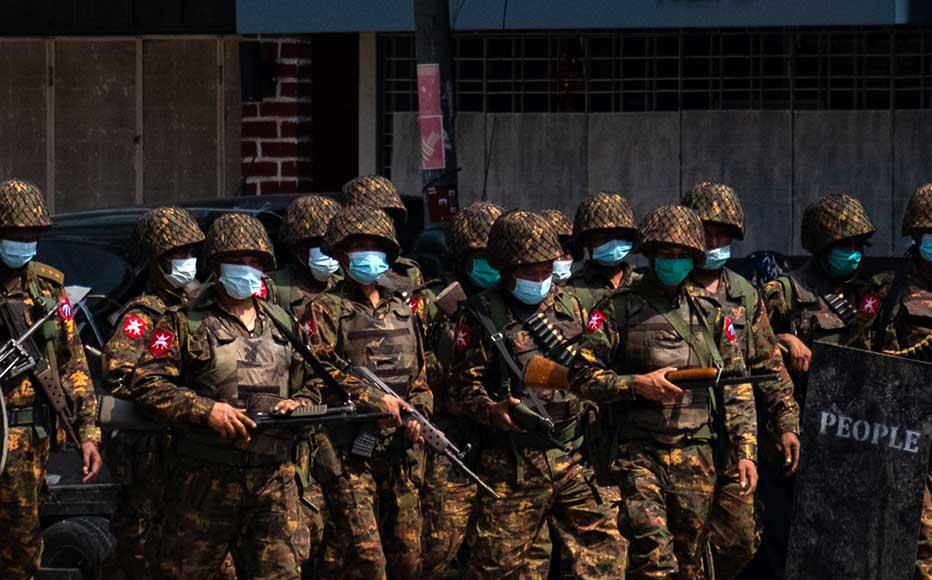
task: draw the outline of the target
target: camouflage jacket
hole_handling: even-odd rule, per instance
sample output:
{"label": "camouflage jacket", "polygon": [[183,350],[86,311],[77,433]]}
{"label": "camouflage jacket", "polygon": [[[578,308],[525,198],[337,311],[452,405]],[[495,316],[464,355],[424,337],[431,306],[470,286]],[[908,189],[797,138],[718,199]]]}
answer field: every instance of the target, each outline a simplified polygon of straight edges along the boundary
{"label": "camouflage jacket", "polygon": [[[186,425],[205,426],[215,402],[237,403],[214,394],[214,349],[219,342],[225,344],[239,337],[249,338],[262,335],[269,331],[272,339],[287,351],[290,361],[288,375],[280,378],[288,384],[279,386],[291,398],[319,399],[310,373],[306,371],[303,359],[296,353],[262,308],[258,308],[254,330],[250,332],[237,317],[225,310],[216,299],[216,291],[209,287],[198,299],[182,305],[169,308],[155,326],[145,350],[141,356],[126,395],[163,422],[182,426]],[[243,368],[250,368],[249,361],[243,361]]]}
{"label": "camouflage jacket", "polygon": [[[489,409],[493,404],[518,391],[521,385],[514,385],[515,379],[503,365],[487,333],[477,318],[476,310],[482,307],[500,333],[512,357],[522,371],[533,355],[542,354],[536,340],[520,321],[536,313],[543,313],[549,322],[559,330],[568,341],[583,332],[583,312],[578,299],[559,288],[553,288],[549,296],[536,306],[528,306],[514,300],[504,290],[492,289],[484,291],[470,298],[470,306],[462,312],[454,331],[454,361],[450,375],[448,395],[464,414],[486,425],[490,425]],[[576,419],[580,411],[578,400],[573,394],[566,391],[541,391],[535,393],[544,404],[556,424]]]}
{"label": "camouflage jacket", "polygon": [[[850,280],[842,282],[833,281],[815,259],[810,259],[803,267],[766,284],[762,293],[765,306],[770,317],[773,330],[776,334],[790,333],[795,335],[808,345],[818,340],[870,350],[875,334],[875,320],[892,281],[890,273],[882,273],[868,278],[860,274]],[[833,310],[826,300],[828,294],[840,294],[856,314],[849,325]]]}
{"label": "camouflage jacket", "polygon": [[334,288],[344,278],[339,271],[330,276],[327,282],[321,282],[314,278],[308,269],[292,265],[288,265],[273,272],[269,276],[272,282],[269,292],[268,299],[270,303],[278,305],[290,312],[299,320],[303,318],[306,309],[317,296]]}
{"label": "camouflage jacket", "polygon": [[[746,372],[735,332],[727,322],[727,316],[716,299],[702,288],[684,285],[677,296],[671,298],[660,295],[652,276],[646,276],[638,285],[609,294],[593,310],[578,349],[571,374],[572,387],[581,396],[597,402],[610,402],[613,415],[622,417],[621,428],[627,429],[626,421],[645,414],[662,416],[675,422],[681,406],[680,402],[669,405],[661,405],[637,396],[634,390],[634,375],[650,372],[666,366],[681,368],[714,365],[720,357],[724,375],[739,376]],[[724,407],[724,420],[733,454],[738,459],[757,460],[756,414],[752,387],[747,383],[724,387],[719,401]],[[669,432],[661,431],[658,426],[644,425],[642,429],[653,433],[641,433],[638,437],[650,436],[667,443],[676,443],[689,433],[677,432],[676,426]],[[693,336],[693,346],[667,321],[664,313],[674,309],[689,325],[688,332]],[[681,401],[698,397],[702,389],[688,390]],[[709,344],[706,335],[716,344]],[[707,415],[706,422],[715,418]]]}
{"label": "camouflage jacket", "polygon": [[[898,296],[887,327],[883,330],[886,334],[884,350],[891,351],[901,351],[918,345],[932,335],[932,281],[921,274],[917,266],[913,263]],[[922,353],[907,356],[924,360],[930,360],[928,354],[932,349],[922,349]]]}
{"label": "camouflage jacket", "polygon": [[[366,386],[344,370],[350,365],[365,365],[379,375],[379,363],[390,365],[398,358],[397,353],[381,351],[392,350],[391,346],[383,348],[382,342],[393,337],[377,336],[378,329],[372,328],[371,340],[377,341],[365,349],[370,360],[352,360],[350,345],[345,344],[351,320],[358,314],[384,320],[390,316],[402,319],[406,317],[414,318],[411,307],[402,295],[380,286],[380,300],[374,309],[366,296],[362,296],[359,285],[347,279],[330,292],[318,295],[311,303],[300,323],[311,349],[352,400],[365,406],[377,406],[383,395],[379,390]],[[415,367],[406,381],[407,393],[405,398],[425,414],[431,414],[433,407],[433,398],[427,382],[426,364],[421,325],[415,320],[411,320],[413,345],[408,345],[415,353]],[[343,393],[333,393],[324,388],[325,400],[342,402],[345,398]]]}
{"label": "camouflage jacket", "polygon": [[715,295],[734,327],[743,359],[749,374],[780,374],[780,380],[754,384],[755,398],[767,412],[768,425],[774,433],[799,432],[799,407],[794,397],[793,383],[785,366],[783,358],[760,294],[750,282],[732,270],[724,267],[718,289]]}
{"label": "camouflage jacket", "polygon": [[[58,305],[59,315],[52,318],[56,333],[48,343],[39,338],[35,342],[41,356],[51,352],[55,360],[51,368],[59,380],[65,394],[75,422],[74,429],[81,441],[101,442],[100,430],[96,425],[97,403],[88,365],[70,305],[66,306],[67,298],[63,288],[64,276],[60,271],[39,262],[32,261],[12,276],[2,283],[4,302],[22,301],[25,308],[25,325],[32,325],[33,316],[42,315],[36,300],[47,300],[50,305]],[[8,408],[32,407],[41,389],[37,387],[31,374],[27,372],[3,385]],[[0,331],[4,340],[12,338],[10,329],[4,328]],[[60,429],[57,440],[62,443],[63,433]],[[36,336],[43,335],[41,330]]]}
{"label": "camouflage jacket", "polygon": [[[566,290],[575,294],[582,304],[586,318],[598,302],[606,295],[615,289],[605,269],[595,264],[591,260],[587,260],[582,269],[573,275],[564,286]],[[624,273],[621,282],[621,287],[628,287],[637,283],[644,276],[636,270],[626,261],[623,265]]]}

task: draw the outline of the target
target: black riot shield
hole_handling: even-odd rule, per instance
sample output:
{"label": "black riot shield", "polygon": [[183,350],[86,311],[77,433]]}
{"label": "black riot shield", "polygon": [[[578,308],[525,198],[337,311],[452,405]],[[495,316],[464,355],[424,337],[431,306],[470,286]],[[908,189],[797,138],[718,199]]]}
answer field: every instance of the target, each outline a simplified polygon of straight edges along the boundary
{"label": "black riot shield", "polygon": [[4,394],[1,387],[0,390],[0,474],[2,474],[5,468],[8,450],[8,417]]}
{"label": "black riot shield", "polygon": [[801,464],[796,488],[785,578],[789,580],[901,580],[913,577],[923,493],[932,438],[932,364],[821,343],[815,343],[801,432],[802,447]]}

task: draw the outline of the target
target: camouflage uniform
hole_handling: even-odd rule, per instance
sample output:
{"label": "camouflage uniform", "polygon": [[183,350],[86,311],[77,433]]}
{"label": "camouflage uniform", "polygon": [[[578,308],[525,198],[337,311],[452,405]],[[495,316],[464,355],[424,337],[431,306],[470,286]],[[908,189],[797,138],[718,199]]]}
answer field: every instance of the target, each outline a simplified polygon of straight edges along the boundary
{"label": "camouflage uniform", "polygon": [[[252,332],[222,306],[223,297],[216,285],[188,304],[171,308],[156,325],[146,350],[141,357],[126,395],[156,418],[175,427],[173,434],[176,465],[166,491],[166,505],[157,542],[148,541],[145,555],[159,567],[154,573],[159,578],[209,577],[219,569],[229,549],[233,549],[249,578],[298,578],[300,573],[300,543],[306,540],[291,457],[292,438],[288,432],[254,431],[250,442],[225,440],[205,426],[216,402],[246,407],[260,399],[288,398],[317,400],[303,361],[273,321],[296,328],[289,314],[277,306],[256,302],[256,321]],[[260,257],[266,269],[274,267],[274,255],[267,235],[259,220],[242,214],[228,214],[215,221],[208,233],[204,253],[213,268],[230,254],[245,253]]]}
{"label": "camouflage uniform", "polygon": [[[135,262],[148,265],[149,280],[145,292],[127,302],[117,316],[114,334],[105,345],[101,360],[105,390],[117,396],[122,396],[141,355],[149,343],[154,326],[168,308],[185,302],[188,294],[199,289],[194,282],[190,288],[175,288],[167,281],[159,263],[160,258],[169,252],[202,243],[205,235],[185,210],[173,207],[164,207],[147,212],[138,222],[133,238],[135,245],[132,252]],[[106,577],[146,578],[149,574],[144,552],[146,536],[153,528],[153,520],[162,508],[161,499],[165,486],[165,458],[167,441],[163,436],[140,432],[113,432],[109,437],[104,448],[107,464],[116,480],[122,484],[121,500],[110,520],[111,530],[117,541],[107,566]]]}
{"label": "camouflage uniform", "polygon": [[[710,390],[687,390],[677,402],[661,404],[635,396],[633,376],[669,366],[681,368],[720,366],[725,374],[739,375],[745,372],[737,337],[731,328],[726,315],[714,297],[703,289],[684,283],[673,297],[663,294],[652,272],[638,284],[606,296],[591,314],[574,363],[572,382],[579,395],[607,404],[606,430],[614,435],[602,443],[601,475],[619,485],[621,497],[619,528],[630,539],[629,578],[703,578],[699,552],[706,540],[717,471],[712,438],[728,439],[734,459],[756,460],[756,421],[752,389],[748,384],[726,387],[716,397],[717,418],[710,410]],[[701,222],[691,210],[678,206],[657,208],[640,226],[639,252],[668,244],[687,248],[699,264],[704,260],[704,242]]]}
{"label": "camouflage uniform", "polygon": [[[781,380],[753,385],[758,408],[766,410],[767,424],[777,437],[784,432],[799,433],[799,408],[793,396],[793,384],[784,366],[783,359],[760,295],[750,282],[726,266],[720,270],[720,278],[717,291],[714,295],[733,324],[744,363],[751,374],[780,373]],[[710,537],[717,579],[728,580],[735,578],[751,562],[760,543],[760,535],[756,525],[753,495],[742,495],[736,461],[731,460],[719,477],[710,522]],[[702,223],[728,226],[734,239],[742,240],[744,236],[744,210],[735,192],[728,185],[702,182],[684,195],[681,204],[695,211]],[[774,449],[775,444],[769,431],[762,429],[763,445]]]}
{"label": "camouflage uniform", "polygon": [[[545,578],[550,558],[542,537],[549,524],[558,536],[564,554],[565,575],[580,578],[624,578],[626,545],[617,528],[615,508],[600,497],[592,471],[582,454],[584,402],[565,391],[538,392],[537,396],[556,425],[554,437],[567,447],[565,452],[546,440],[527,433],[486,430],[477,472],[501,496],[480,495],[471,544],[472,551],[466,578]],[[456,362],[453,368],[449,394],[467,415],[485,425],[491,425],[488,408],[511,393],[510,378],[477,316],[485,316],[498,329],[513,359],[523,368],[534,354],[542,354],[541,347],[520,321],[539,312],[568,340],[578,336],[583,330],[582,308],[576,299],[556,287],[538,306],[523,305],[499,289],[489,289],[469,299],[470,307],[456,328]],[[504,281],[515,266],[551,261],[560,253],[559,242],[545,220],[531,212],[517,211],[503,214],[492,227],[487,248],[493,266],[503,272]]]}
{"label": "camouflage uniform", "polygon": [[[923,271],[930,272],[930,265],[914,246],[904,283],[893,290],[896,294],[892,312],[882,320],[887,323],[886,328],[880,330],[886,333],[883,348],[886,353],[932,362],[932,281]],[[906,208],[903,221],[902,234],[913,238],[932,233],[932,184],[924,184],[915,191]],[[932,469],[929,470],[925,485],[918,547],[916,575],[924,580],[932,580]]]}
{"label": "camouflage uniform", "polygon": [[[357,435],[369,426],[334,425],[318,435],[314,475],[322,487],[332,525],[327,526],[320,575],[329,578],[414,578],[420,574],[421,515],[419,491],[423,478],[424,453],[411,448],[401,431],[383,430],[371,458],[351,452]],[[433,405],[426,378],[426,367],[420,327],[407,302],[397,293],[379,286],[379,302],[374,308],[358,284],[348,276],[333,292],[319,295],[311,304],[302,323],[312,348],[337,381],[345,385],[346,393],[326,393],[325,400],[341,403],[347,395],[364,406],[376,403],[382,396],[374,389],[366,389],[343,370],[348,364],[368,367],[410,403],[428,415]],[[343,208],[330,224],[325,240],[325,251],[331,252],[353,236],[370,236],[384,245],[389,262],[397,256],[398,246],[393,225],[383,210],[352,204]]]}
{"label": "camouflage uniform", "polygon": [[[32,371],[7,380],[2,386],[10,419],[6,468],[0,476],[0,574],[5,578],[33,578],[39,567],[42,549],[42,541],[39,516],[46,491],[46,472],[50,449],[63,444],[64,429],[55,430],[55,414],[37,384]],[[96,400],[83,348],[63,289],[64,281],[61,271],[34,261],[17,270],[2,268],[3,303],[12,316],[21,316],[27,325],[50,308],[58,308],[59,312],[39,333],[34,343],[38,355],[46,359],[66,396],[74,422],[73,427],[80,442],[100,442],[100,432],[96,425]],[[18,180],[0,182],[0,229],[47,228],[52,222],[46,208],[43,194],[34,185]],[[3,324],[0,328],[0,340],[7,341],[16,332]]]}
{"label": "camouflage uniform", "polygon": [[[637,230],[631,205],[624,197],[616,193],[601,192],[587,197],[580,204],[575,215],[573,227],[573,236],[577,245],[585,246],[590,235],[597,232],[617,232],[622,239],[634,240],[637,234]],[[627,287],[635,284],[643,277],[626,262],[617,267],[605,267],[590,259],[583,266],[566,284],[567,290],[575,294],[582,304],[587,317],[599,300],[615,288],[611,278],[619,268],[622,272],[620,287]]]}

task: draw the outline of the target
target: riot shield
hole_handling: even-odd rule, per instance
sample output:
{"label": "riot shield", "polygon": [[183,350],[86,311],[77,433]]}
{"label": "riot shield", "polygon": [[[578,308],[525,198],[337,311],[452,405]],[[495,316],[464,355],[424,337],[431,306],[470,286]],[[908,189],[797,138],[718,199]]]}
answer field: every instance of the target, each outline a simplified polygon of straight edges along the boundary
{"label": "riot shield", "polygon": [[815,343],[801,430],[802,449],[800,470],[796,486],[785,578],[789,580],[822,580],[843,579],[900,580],[913,577],[923,493],[932,438],[932,364],[821,343]]}
{"label": "riot shield", "polygon": [[7,458],[8,448],[8,417],[4,395],[0,387],[0,475],[4,471]]}

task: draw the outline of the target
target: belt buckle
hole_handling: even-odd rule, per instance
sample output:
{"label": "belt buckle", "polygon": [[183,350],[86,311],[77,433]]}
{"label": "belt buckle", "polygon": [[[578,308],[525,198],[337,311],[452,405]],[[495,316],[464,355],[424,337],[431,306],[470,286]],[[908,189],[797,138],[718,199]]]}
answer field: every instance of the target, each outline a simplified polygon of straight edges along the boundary
{"label": "belt buckle", "polygon": [[490,336],[490,340],[494,343],[501,341],[504,338],[502,333],[500,332],[496,332],[496,333]]}

